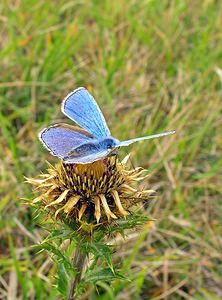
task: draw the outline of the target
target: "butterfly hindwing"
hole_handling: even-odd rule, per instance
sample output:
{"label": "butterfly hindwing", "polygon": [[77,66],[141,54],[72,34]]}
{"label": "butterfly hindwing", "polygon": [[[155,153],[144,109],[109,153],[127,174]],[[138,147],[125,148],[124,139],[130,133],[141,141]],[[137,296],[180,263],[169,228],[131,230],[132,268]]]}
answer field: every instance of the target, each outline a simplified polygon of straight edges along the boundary
{"label": "butterfly hindwing", "polygon": [[98,138],[102,138],[110,136],[110,132],[103,115],[101,111],[96,102],[92,96],[85,88],[82,87],[75,90],[71,93],[63,100],[62,107],[62,112],[72,120],[76,122],[76,123],[95,137]]}
{"label": "butterfly hindwing", "polygon": [[40,140],[43,144],[53,155],[63,159],[72,149],[79,146],[84,143],[93,141],[94,140],[88,133],[81,129],[79,129],[73,126],[71,126],[64,124],[56,124],[56,125],[43,129],[39,134],[39,138]]}
{"label": "butterfly hindwing", "polygon": [[90,153],[92,154],[85,155],[73,156],[70,153],[70,156],[64,158],[64,162],[66,163],[70,163],[85,164],[92,163],[98,160],[102,159],[107,156],[109,155],[110,151],[106,150],[103,150],[101,149],[96,152]]}

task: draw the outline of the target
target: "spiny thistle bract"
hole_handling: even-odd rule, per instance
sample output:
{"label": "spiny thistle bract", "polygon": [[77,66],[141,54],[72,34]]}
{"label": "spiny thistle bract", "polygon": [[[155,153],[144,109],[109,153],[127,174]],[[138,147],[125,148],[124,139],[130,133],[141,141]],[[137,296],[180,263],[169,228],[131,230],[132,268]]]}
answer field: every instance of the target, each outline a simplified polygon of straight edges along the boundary
{"label": "spiny thistle bract", "polygon": [[91,230],[100,225],[118,218],[125,217],[132,212],[129,210],[137,203],[142,201],[145,197],[147,200],[149,195],[154,190],[147,190],[139,191],[132,186],[133,183],[143,180],[146,176],[143,176],[145,170],[140,167],[129,170],[126,165],[128,158],[127,156],[121,163],[116,155],[88,164],[65,164],[61,161],[54,166],[50,165],[46,174],[42,174],[39,179],[27,178],[28,182],[37,187],[33,190],[39,194],[33,201],[36,205],[39,204],[49,210],[55,218],[66,218],[77,223],[80,228],[86,228]]}

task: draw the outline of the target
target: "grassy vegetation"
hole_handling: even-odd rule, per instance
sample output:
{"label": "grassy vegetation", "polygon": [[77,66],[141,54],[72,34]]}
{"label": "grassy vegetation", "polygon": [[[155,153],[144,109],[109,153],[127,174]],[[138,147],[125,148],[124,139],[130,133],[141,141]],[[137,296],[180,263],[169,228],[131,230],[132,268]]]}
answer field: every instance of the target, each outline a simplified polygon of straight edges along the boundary
{"label": "grassy vegetation", "polygon": [[60,113],[60,104],[63,97],[76,87],[85,86],[92,92],[102,109],[114,136],[122,139],[176,129],[176,135],[157,140],[140,143],[122,151],[122,156],[131,150],[133,164],[147,167],[150,172],[150,180],[144,185],[157,189],[159,196],[153,206],[146,211],[156,219],[150,227],[129,235],[125,241],[118,242],[115,258],[132,281],[116,281],[110,286],[103,284],[99,297],[92,287],[84,299],[208,299],[218,300],[222,298],[222,250],[221,232],[222,194],[221,182],[222,178],[221,138],[222,83],[215,71],[215,67],[222,67],[222,33],[221,29],[222,1],[204,0],[157,1],[151,0],[131,1],[67,1],[63,0],[53,1],[9,1],[0,2],[0,58],[1,62],[0,75],[0,157],[1,180],[0,223],[0,299],[56,299],[58,295],[54,286],[55,269],[45,253],[37,254],[31,246],[41,240],[45,233],[38,226],[31,209],[22,203],[21,198],[32,198],[31,189],[24,182],[23,176],[34,176],[46,168],[45,160],[55,161],[37,140],[37,133],[42,128],[59,121],[70,122]]}

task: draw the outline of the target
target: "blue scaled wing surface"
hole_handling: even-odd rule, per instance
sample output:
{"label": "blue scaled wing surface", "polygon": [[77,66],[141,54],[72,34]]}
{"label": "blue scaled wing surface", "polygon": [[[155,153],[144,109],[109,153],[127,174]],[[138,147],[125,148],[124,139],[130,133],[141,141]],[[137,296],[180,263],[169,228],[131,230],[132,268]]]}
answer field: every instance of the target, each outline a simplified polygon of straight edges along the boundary
{"label": "blue scaled wing surface", "polygon": [[81,127],[87,131],[91,134],[96,138],[104,138],[110,136],[110,132],[103,115],[95,100],[89,92],[85,88],[81,87],[72,92],[63,100],[62,107],[62,112],[68,117],[75,122]]}
{"label": "blue scaled wing surface", "polygon": [[74,126],[72,126],[64,124],[56,124],[56,125],[43,129],[39,134],[39,138],[40,140],[43,144],[53,155],[63,159],[67,156],[69,152],[83,144],[86,143],[94,141],[95,139],[86,132],[83,130]]}

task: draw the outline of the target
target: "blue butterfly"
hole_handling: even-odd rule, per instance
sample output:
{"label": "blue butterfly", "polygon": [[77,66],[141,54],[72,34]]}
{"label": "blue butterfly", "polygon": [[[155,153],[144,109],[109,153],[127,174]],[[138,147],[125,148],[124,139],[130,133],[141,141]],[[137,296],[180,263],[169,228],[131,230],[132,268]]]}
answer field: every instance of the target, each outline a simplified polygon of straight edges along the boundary
{"label": "blue butterfly", "polygon": [[59,124],[43,129],[39,134],[39,139],[48,150],[55,156],[59,157],[66,163],[75,163],[84,164],[93,162],[104,158],[114,153],[116,149],[123,146],[127,146],[135,142],[139,141],[163,136],[172,134],[176,131],[172,131],[154,135],[137,138],[125,141],[120,141],[117,139],[112,137],[103,115],[95,100],[89,92],[85,88],[80,87],[69,94],[63,101],[61,109],[66,116],[78,124],[81,128],[65,124]]}

